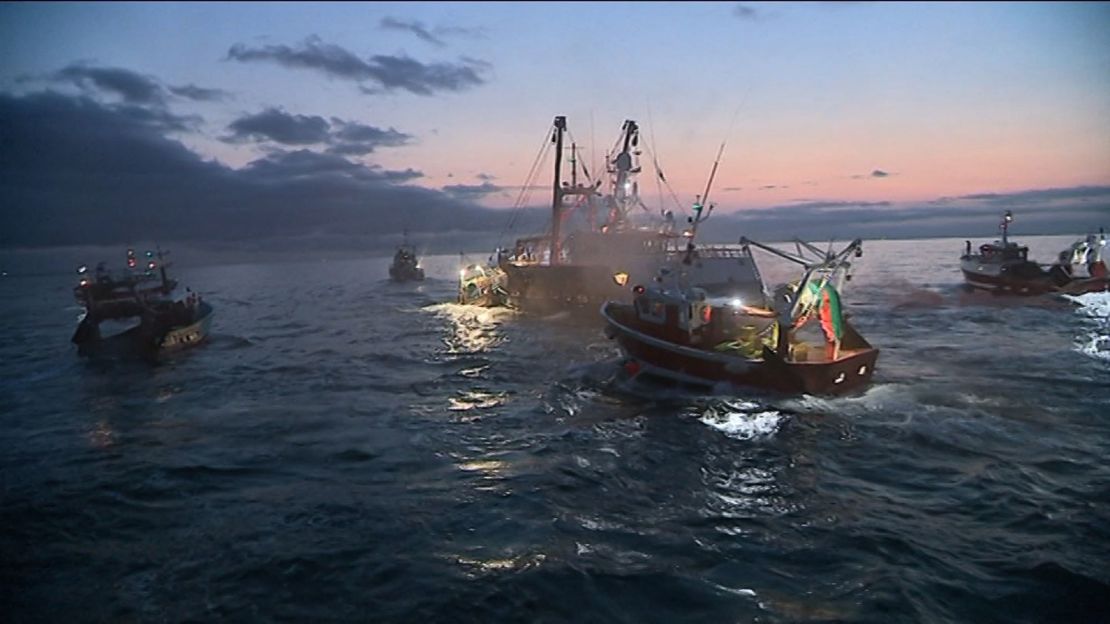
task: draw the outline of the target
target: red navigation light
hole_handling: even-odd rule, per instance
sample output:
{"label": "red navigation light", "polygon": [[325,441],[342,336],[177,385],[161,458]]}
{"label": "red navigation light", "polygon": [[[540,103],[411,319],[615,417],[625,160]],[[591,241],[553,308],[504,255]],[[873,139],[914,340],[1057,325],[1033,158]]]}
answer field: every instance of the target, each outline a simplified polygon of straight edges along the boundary
{"label": "red navigation light", "polygon": [[638,295],[642,294],[646,291],[645,290],[644,286],[640,285],[636,285],[633,289],[633,292]]}
{"label": "red navigation light", "polygon": [[156,269],[156,263],[153,261],[149,261],[147,267],[149,270],[153,270],[155,267]]}
{"label": "red navigation light", "polygon": [[136,266],[136,259],[133,257],[129,257],[127,263],[129,268],[135,268]]}

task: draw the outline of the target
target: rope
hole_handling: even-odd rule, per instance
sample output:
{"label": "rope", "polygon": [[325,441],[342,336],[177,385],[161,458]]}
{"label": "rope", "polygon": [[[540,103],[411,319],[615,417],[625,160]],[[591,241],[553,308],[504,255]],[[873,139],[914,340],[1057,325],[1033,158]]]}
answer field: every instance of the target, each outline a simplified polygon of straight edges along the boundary
{"label": "rope", "polygon": [[546,152],[550,149],[550,131],[545,132],[543,140],[529,171],[524,183],[513,206],[512,213],[507,223],[502,229],[498,237],[497,247],[500,248],[506,232],[514,227],[522,211],[524,203],[531,190],[531,186],[541,161],[545,159]]}

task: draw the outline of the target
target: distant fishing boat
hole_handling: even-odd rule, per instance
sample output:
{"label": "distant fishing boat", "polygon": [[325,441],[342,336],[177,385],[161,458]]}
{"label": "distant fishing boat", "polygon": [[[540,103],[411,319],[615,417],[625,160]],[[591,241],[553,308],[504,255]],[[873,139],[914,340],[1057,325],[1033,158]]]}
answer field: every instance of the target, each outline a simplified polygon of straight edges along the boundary
{"label": "distant fishing boat", "polygon": [[[756,298],[716,297],[688,283],[682,262],[663,268],[658,279],[647,286],[636,284],[632,303],[609,301],[600,309],[606,324],[606,335],[617,342],[626,357],[624,372],[628,378],[653,377],[707,389],[718,389],[722,384],[794,394],[841,395],[870,384],[879,352],[855,330],[844,313],[839,294],[848,276],[849,256],[860,256],[862,248],[858,238],[838,253],[824,253],[799,240],[799,254],[795,255],[742,238],[743,247],[755,246],[802,265],[805,269],[799,280],[779,287],[772,297],[765,292]],[[824,335],[823,346],[801,337],[808,322],[816,318]],[[819,255],[815,262],[801,256],[803,247]]]}
{"label": "distant fishing boat", "polygon": [[[75,299],[84,307],[84,314],[71,340],[83,356],[111,353],[138,355],[152,357],[198,345],[208,337],[214,308],[192,291],[182,300],[173,300],[172,294],[178,283],[167,275],[166,251],[147,252],[145,266],[140,267],[134,249],[127,249],[127,269],[118,274],[112,274],[101,261],[91,276],[86,265],[78,267],[79,281],[74,290]],[[103,336],[101,326],[106,321],[137,321],[135,325],[115,334]]]}
{"label": "distant fishing boat", "polygon": [[407,235],[406,238],[396,251],[389,269],[390,278],[394,281],[398,282],[415,281],[421,281],[425,279],[425,272],[420,266],[415,250],[407,241]]}
{"label": "distant fishing boat", "polygon": [[1106,248],[1105,234],[1101,229],[1098,237],[1092,234],[1078,241],[1059,254],[1057,261],[1049,266],[1043,266],[1028,257],[1028,247],[1009,240],[1008,229],[1013,220],[1013,213],[1007,209],[1000,223],[1001,239],[980,246],[974,254],[970,240],[966,242],[965,252],[961,257],[961,270],[968,286],[997,294],[1014,295],[1039,295],[1049,293],[1077,295],[1085,293],[1110,290],[1110,279],[1103,256]]}
{"label": "distant fishing boat", "polygon": [[[577,159],[577,145],[570,145],[570,181],[563,180],[562,164],[567,126],[565,116],[556,116],[549,145],[554,145],[554,179],[552,187],[552,212],[547,234],[518,238],[511,249],[499,249],[490,264],[464,266],[460,271],[459,302],[480,305],[499,305],[545,313],[579,309],[594,310],[605,300],[628,300],[628,284],[650,279],[662,262],[683,256],[692,240],[690,230],[678,230],[672,211],[661,211],[649,225],[634,225],[632,216],[637,209],[647,211],[639,196],[639,125],[627,119],[616,144],[606,160],[610,191],[605,195],[599,192],[603,181],[593,180],[584,165]],[[713,292],[724,294],[760,288],[760,278],[747,254],[735,248],[700,246],[696,264],[689,268],[691,281]],[[702,201],[696,200],[692,220],[708,218],[712,206],[703,214]],[[577,215],[586,225],[564,235],[571,217]],[[579,183],[579,169],[586,183]],[[523,188],[531,188],[531,177]]]}

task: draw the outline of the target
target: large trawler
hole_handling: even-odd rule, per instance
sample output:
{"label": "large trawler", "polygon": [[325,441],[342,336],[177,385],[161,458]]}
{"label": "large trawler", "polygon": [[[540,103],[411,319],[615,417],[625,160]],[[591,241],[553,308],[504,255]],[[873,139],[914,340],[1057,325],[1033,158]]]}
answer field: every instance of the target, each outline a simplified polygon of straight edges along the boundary
{"label": "large trawler", "polygon": [[[577,146],[571,143],[569,165],[570,181],[564,180],[562,166],[567,123],[563,115],[554,119],[550,144],[554,146],[554,176],[550,228],[545,234],[517,239],[512,249],[497,251],[496,260],[485,266],[471,264],[460,271],[459,302],[483,305],[504,305],[528,311],[594,310],[606,300],[629,300],[628,284],[649,280],[661,263],[687,256],[692,242],[692,228],[682,229],[676,225],[673,211],[661,211],[645,224],[636,222],[635,214],[650,213],[640,199],[636,176],[641,172],[639,125],[633,120],[624,121],[619,139],[606,159],[609,178],[608,194],[600,194],[601,180],[593,181],[576,157]],[[690,281],[712,293],[741,295],[759,289],[762,282],[749,253],[742,248],[699,245],[687,270]],[[707,218],[714,207],[697,197],[688,223],[694,224]],[[567,225],[574,215],[586,224],[566,234]],[[579,183],[578,172],[581,167],[585,183]]]}

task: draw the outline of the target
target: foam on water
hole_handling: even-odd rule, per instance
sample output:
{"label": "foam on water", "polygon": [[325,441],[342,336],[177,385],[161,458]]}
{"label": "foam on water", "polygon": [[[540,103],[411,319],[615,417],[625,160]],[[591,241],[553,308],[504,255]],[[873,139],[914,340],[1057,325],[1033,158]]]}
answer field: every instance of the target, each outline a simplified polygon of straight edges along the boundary
{"label": "foam on water", "polygon": [[422,310],[432,313],[441,318],[446,318],[457,321],[470,320],[483,324],[490,324],[501,323],[517,315],[516,311],[501,307],[486,307],[453,303],[438,303],[425,306]]}
{"label": "foam on water", "polygon": [[748,440],[771,437],[778,432],[786,417],[776,410],[768,410],[750,401],[725,401],[709,406],[700,416],[699,421],[729,437],[740,440]]}
{"label": "foam on water", "polygon": [[1075,350],[1084,355],[1101,361],[1110,362],[1110,292],[1100,292],[1065,297],[1077,305],[1076,312],[1082,319],[1084,331],[1075,337]]}

